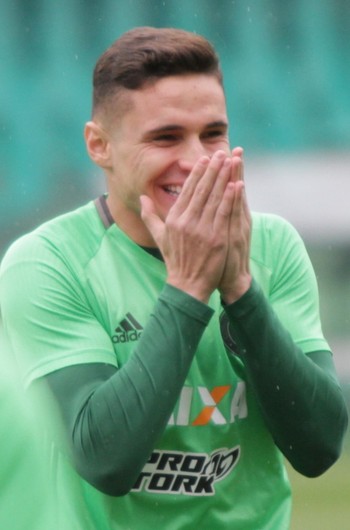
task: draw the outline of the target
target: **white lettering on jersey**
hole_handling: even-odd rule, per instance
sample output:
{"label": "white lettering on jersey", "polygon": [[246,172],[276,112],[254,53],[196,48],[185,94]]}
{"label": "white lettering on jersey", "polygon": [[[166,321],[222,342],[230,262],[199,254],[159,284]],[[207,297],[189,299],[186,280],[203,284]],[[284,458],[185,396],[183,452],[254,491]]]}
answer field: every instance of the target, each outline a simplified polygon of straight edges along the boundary
{"label": "white lettering on jersey", "polygon": [[[246,386],[244,382],[240,380],[234,389],[231,385],[218,386],[210,390],[203,386],[195,388],[189,387],[183,387],[179,396],[177,413],[173,413],[170,418],[168,424],[171,425],[186,426],[190,425],[194,426],[205,425],[211,422],[218,425],[222,425],[235,422],[237,418],[242,419],[248,417],[248,411],[246,397]],[[191,415],[193,406],[194,391],[199,395],[204,406],[200,413],[193,419]],[[219,409],[220,402],[226,395],[231,401],[229,417],[225,417],[222,410]]]}

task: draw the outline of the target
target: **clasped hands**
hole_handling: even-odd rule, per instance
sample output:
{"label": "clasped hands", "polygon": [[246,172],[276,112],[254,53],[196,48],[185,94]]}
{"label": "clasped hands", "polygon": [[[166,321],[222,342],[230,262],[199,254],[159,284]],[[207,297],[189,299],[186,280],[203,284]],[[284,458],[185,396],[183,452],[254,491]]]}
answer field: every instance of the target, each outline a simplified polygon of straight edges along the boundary
{"label": "clasped hands", "polygon": [[251,281],[249,262],[251,219],[246,200],[243,176],[243,150],[238,147],[232,150],[232,156],[228,156],[224,151],[217,151],[211,158],[204,156],[197,161],[185,182],[181,192],[175,203],[170,209],[164,222],[156,213],[152,199],[144,195],[140,197],[142,219],[162,253],[167,270],[167,282],[206,303],[214,290],[218,289],[225,303],[232,303],[241,297],[249,288]]}

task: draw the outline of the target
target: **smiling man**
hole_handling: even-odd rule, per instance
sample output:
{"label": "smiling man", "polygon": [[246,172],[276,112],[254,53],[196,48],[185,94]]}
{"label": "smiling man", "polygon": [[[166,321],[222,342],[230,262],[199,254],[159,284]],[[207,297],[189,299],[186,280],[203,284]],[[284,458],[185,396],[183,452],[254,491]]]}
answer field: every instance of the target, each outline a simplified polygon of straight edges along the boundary
{"label": "smiling man", "polygon": [[58,492],[69,490],[68,479],[74,467],[79,475],[85,506],[83,528],[133,530],[163,528],[167,530],[202,529],[286,530],[290,525],[290,489],[283,462],[285,456],[298,471],[312,478],[326,471],[338,458],[348,419],[329,348],[320,328],[317,283],[301,238],[287,222],[273,215],[250,213],[246,200],[243,179],[243,149],[229,145],[226,105],[218,59],[210,43],[198,35],[175,29],[136,28],[120,37],[98,60],[94,73],[93,117],[84,127],[88,155],[106,174],[108,193],[80,209],[50,221],[12,245],[2,265],[0,284],[1,310],[5,332],[20,365],[27,386],[54,396],[67,434],[70,464],[62,453],[58,441],[53,462]]}
{"label": "smiling man", "polygon": [[203,156],[212,156],[217,150],[222,150],[229,156],[228,128],[225,103],[222,87],[216,77],[203,74],[184,74],[160,79],[156,82],[149,82],[140,90],[132,91],[123,97],[128,99],[129,110],[119,118],[108,124],[104,131],[104,109],[97,109],[94,115],[95,120],[86,125],[86,137],[88,149],[93,160],[104,168],[108,177],[110,193],[107,202],[112,215],[119,226],[129,235],[131,230],[135,230],[135,238],[140,244],[154,245],[151,235],[140,217],[140,195],[145,194],[153,200],[156,209],[161,218],[165,219],[170,208],[175,202],[183,186],[195,163]]}

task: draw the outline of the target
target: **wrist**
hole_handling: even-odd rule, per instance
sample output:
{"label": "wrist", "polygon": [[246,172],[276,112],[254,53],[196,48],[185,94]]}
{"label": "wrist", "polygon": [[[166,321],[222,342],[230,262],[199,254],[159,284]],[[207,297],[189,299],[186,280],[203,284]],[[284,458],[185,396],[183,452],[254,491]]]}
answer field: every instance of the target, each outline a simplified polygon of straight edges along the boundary
{"label": "wrist", "polygon": [[228,305],[232,304],[237,301],[248,291],[251,286],[252,278],[250,273],[242,278],[232,286],[226,289],[220,289],[221,298],[224,304]]}
{"label": "wrist", "polygon": [[177,281],[174,279],[168,278],[166,283],[177,289],[182,291],[192,297],[203,303],[207,304],[211,293],[208,293],[208,289],[204,287],[196,285],[192,283],[188,283],[181,281]]}

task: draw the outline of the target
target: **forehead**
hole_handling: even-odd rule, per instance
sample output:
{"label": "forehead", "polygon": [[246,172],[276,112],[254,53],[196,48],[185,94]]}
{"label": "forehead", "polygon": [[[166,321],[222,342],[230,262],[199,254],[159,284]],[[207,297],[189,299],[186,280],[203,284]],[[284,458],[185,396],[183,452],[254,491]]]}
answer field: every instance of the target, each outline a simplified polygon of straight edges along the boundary
{"label": "forehead", "polygon": [[223,89],[217,78],[211,75],[181,75],[162,78],[137,90],[130,91],[128,98],[130,105],[123,118],[128,121],[148,128],[165,125],[171,122],[183,121],[188,122],[194,119],[203,123],[218,120],[227,120],[226,113],[226,103]]}

